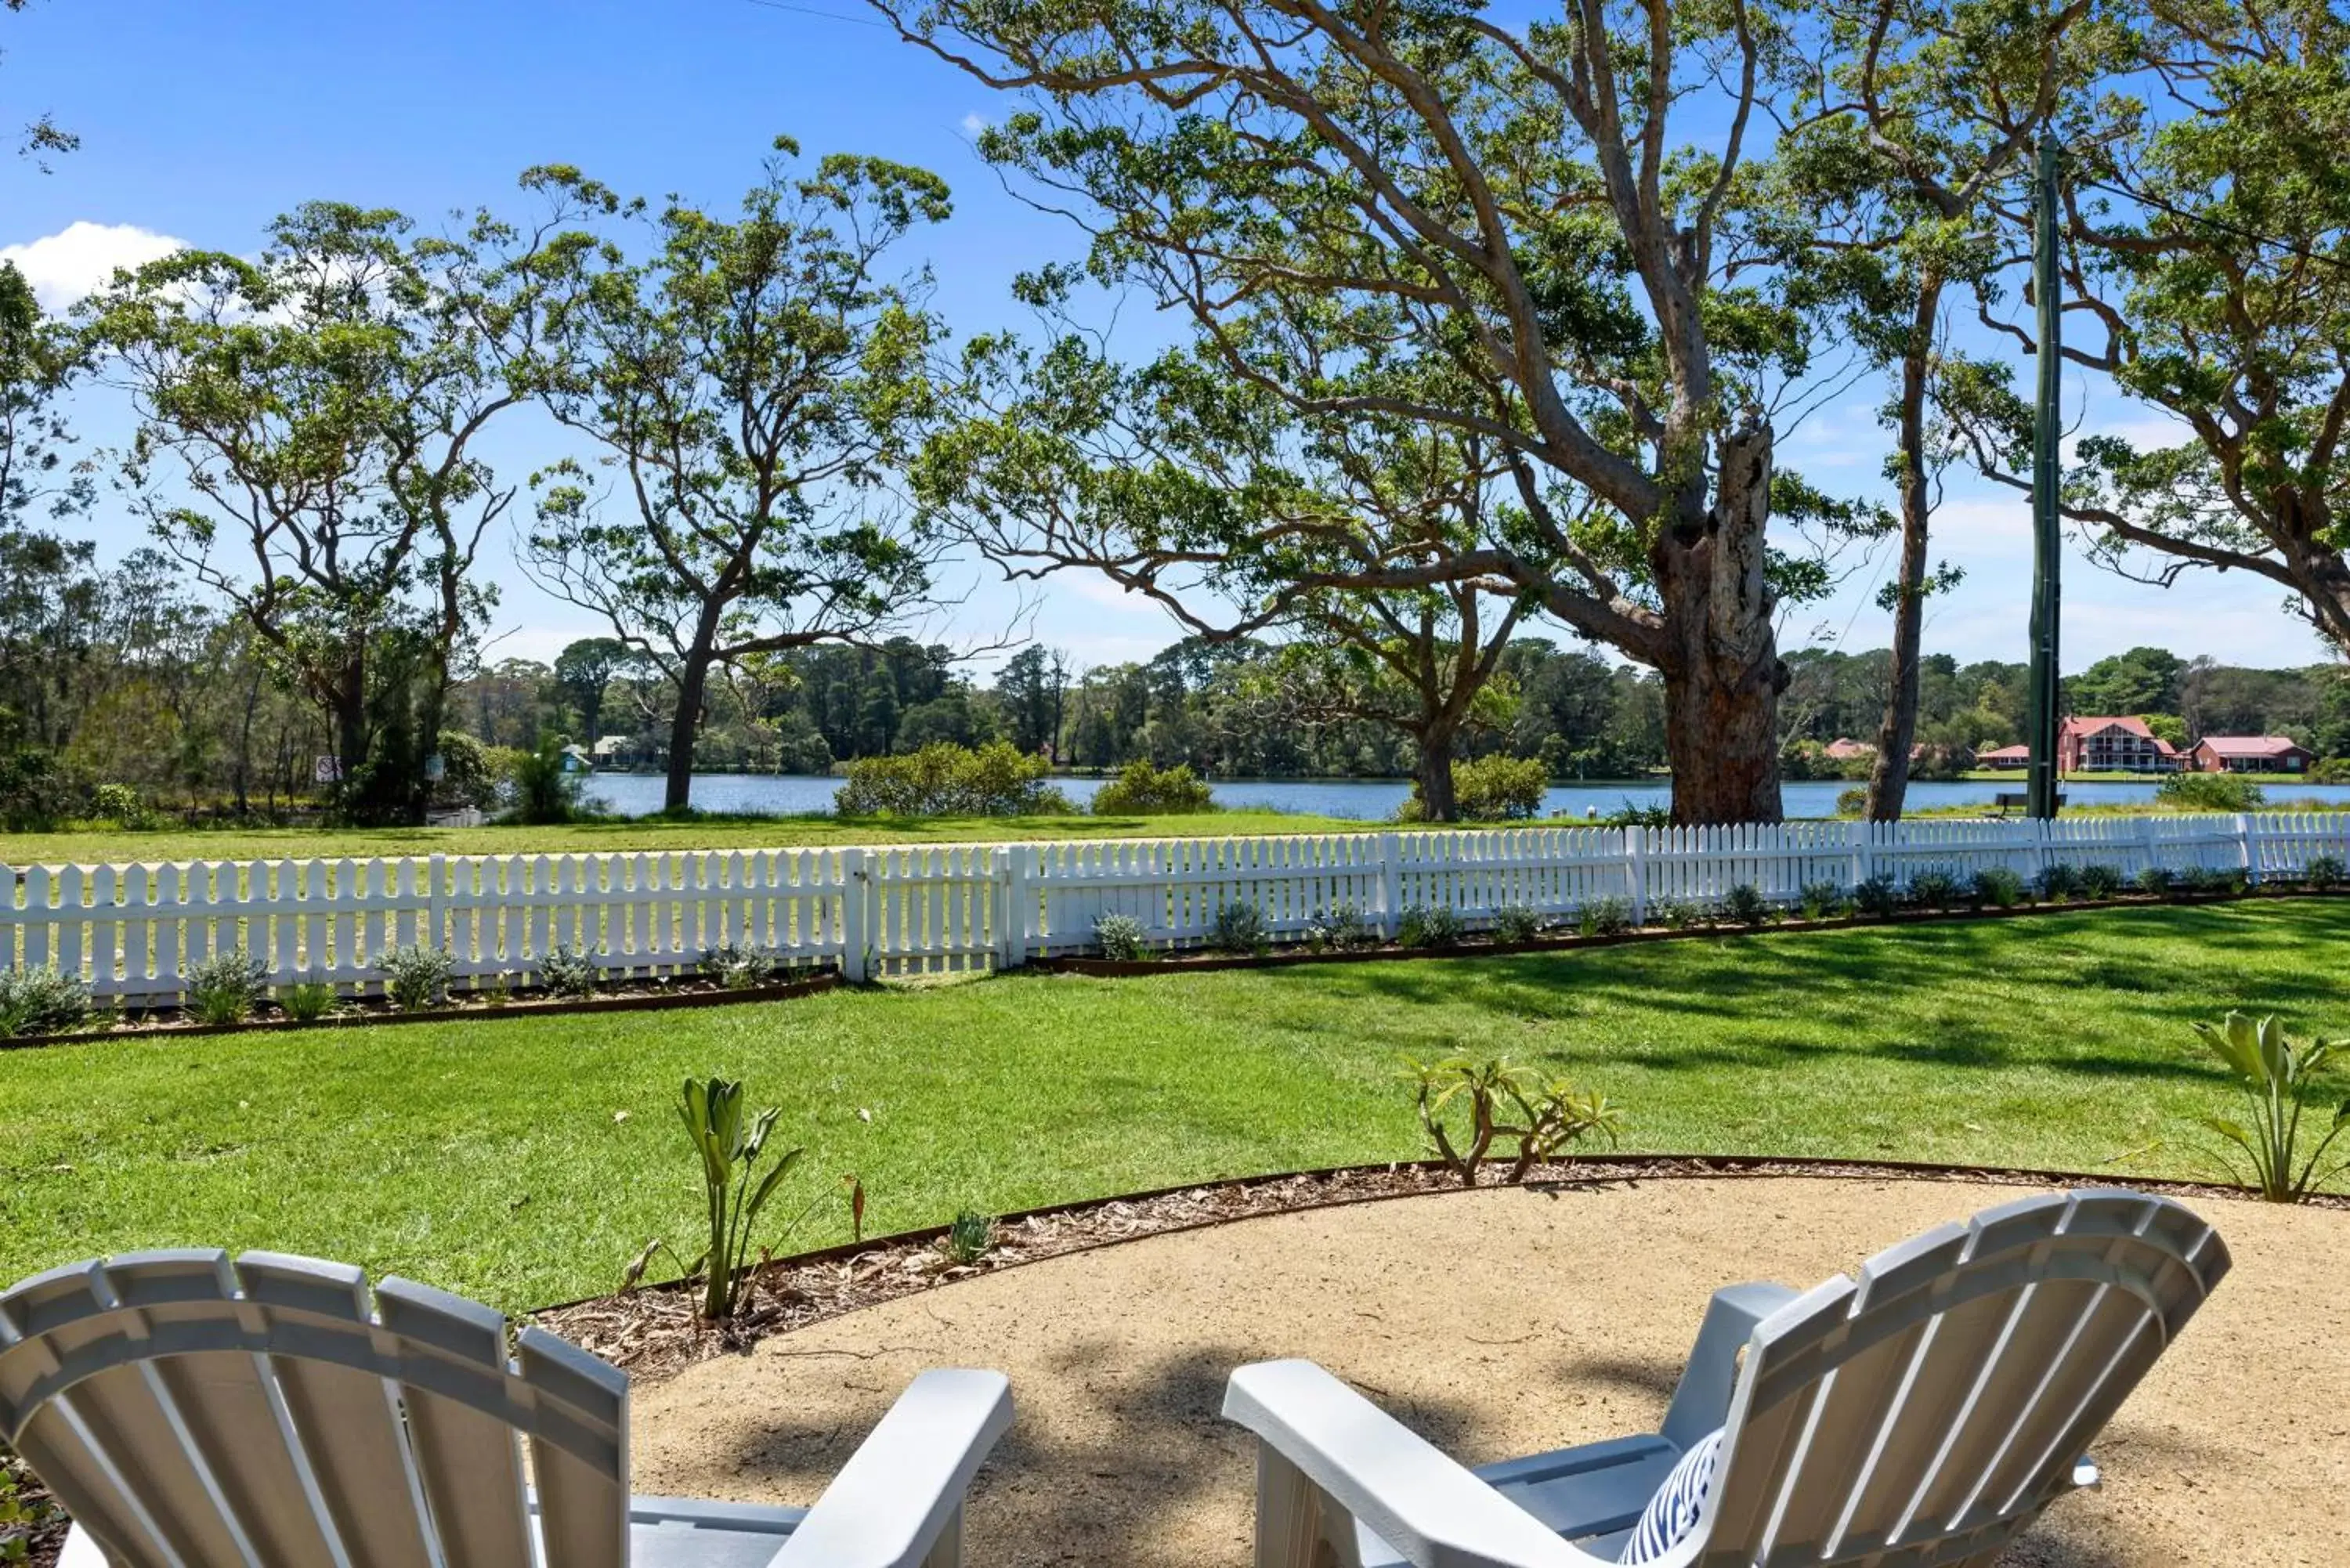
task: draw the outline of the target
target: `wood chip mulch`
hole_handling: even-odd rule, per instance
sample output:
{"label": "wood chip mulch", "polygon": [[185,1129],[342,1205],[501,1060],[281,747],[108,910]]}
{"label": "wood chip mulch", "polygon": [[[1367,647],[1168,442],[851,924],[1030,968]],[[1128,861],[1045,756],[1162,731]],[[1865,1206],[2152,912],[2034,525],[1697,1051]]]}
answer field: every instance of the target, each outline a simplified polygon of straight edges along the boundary
{"label": "wood chip mulch", "polygon": [[[1458,1177],[1430,1165],[1398,1164],[1243,1179],[1036,1210],[999,1223],[990,1250],[973,1264],[956,1264],[944,1254],[941,1231],[919,1231],[771,1262],[754,1271],[744,1309],[733,1322],[716,1325],[698,1315],[699,1293],[681,1281],[546,1309],[530,1314],[535,1323],[643,1379],[660,1379],[709,1358],[747,1352],[761,1339],[963,1279],[1119,1242],[1265,1215],[1462,1189]],[[1527,1176],[1529,1189],[1558,1190],[1654,1179],[1823,1176],[1950,1180],[1981,1184],[2048,1183],[2052,1173],[1893,1163],[1750,1158],[1598,1157],[1534,1168]],[[2202,1184],[2126,1179],[2136,1189],[2182,1196],[2243,1193]],[[1478,1186],[1506,1185],[1506,1165],[1488,1165]],[[2328,1207],[2350,1207],[2350,1199],[2329,1195],[2312,1200]],[[2089,1178],[2066,1177],[2068,1185],[2085,1185]]]}

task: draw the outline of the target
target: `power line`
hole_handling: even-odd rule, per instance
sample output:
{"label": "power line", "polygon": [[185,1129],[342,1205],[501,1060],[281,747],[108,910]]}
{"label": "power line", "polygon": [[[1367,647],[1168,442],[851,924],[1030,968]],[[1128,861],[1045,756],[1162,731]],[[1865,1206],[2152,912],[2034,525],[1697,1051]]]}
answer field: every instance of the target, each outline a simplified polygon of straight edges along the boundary
{"label": "power line", "polygon": [[801,14],[842,22],[878,26],[886,26],[889,25],[870,17],[852,16],[808,6],[788,3],[785,0],[745,0],[745,3],[769,9]]}
{"label": "power line", "polygon": [[2262,235],[2196,212],[2181,208],[2150,193],[2130,190],[2096,180],[2083,179],[2079,183],[2088,188],[2104,191],[2189,223],[2254,246],[2272,249],[2303,260],[2350,270],[2350,261],[2286,240]]}

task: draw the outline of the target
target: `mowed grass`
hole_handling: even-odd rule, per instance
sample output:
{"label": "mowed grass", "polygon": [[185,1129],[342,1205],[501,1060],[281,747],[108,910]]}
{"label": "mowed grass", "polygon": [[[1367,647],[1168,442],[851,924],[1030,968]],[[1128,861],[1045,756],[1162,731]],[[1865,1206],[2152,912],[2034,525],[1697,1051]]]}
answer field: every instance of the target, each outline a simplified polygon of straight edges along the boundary
{"label": "mowed grass", "polygon": [[711,815],[675,820],[615,818],[555,826],[424,828],[260,827],[104,829],[0,836],[0,866],[448,855],[458,856],[999,842],[1104,837],[1178,837],[1378,831],[1382,824],[1278,812],[1238,810],[1180,815],[843,818],[816,814],[746,816]]}
{"label": "mowed grass", "polygon": [[483,1020],[391,1029],[106,1041],[0,1054],[0,1281],[101,1251],[163,1244],[270,1247],[355,1261],[520,1309],[611,1289],[625,1261],[657,1234],[692,1257],[699,1189],[671,1103],[687,1074],[726,1073],[786,1110],[778,1138],[810,1149],[785,1216],[812,1204],[796,1232],[764,1238],[796,1250],[847,1238],[845,1174],[862,1175],[874,1232],[1147,1187],[1421,1153],[1398,1065],[1406,1054],[1499,1053],[1601,1088],[1625,1104],[1632,1148],[1982,1162],[2168,1176],[2205,1174],[2190,1114],[2220,1105],[2228,1090],[2188,1028],[2232,1006],[2275,1009],[2306,1033],[2350,1028],[2337,977],[2350,900],[2099,910],[2022,919],[1705,940],[1561,954],[1099,980],[1034,975],[698,1012]]}

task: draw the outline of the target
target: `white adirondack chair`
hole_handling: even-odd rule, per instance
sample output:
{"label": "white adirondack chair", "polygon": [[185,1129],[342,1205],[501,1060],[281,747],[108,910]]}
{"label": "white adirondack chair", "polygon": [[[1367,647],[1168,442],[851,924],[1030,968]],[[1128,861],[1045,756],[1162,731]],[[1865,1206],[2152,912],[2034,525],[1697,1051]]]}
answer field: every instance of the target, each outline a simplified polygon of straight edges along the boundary
{"label": "white adirondack chair", "polygon": [[2097,1479],[2085,1449],[2228,1269],[2229,1252],[2210,1226],[2177,1202],[2121,1190],[2024,1199],[1926,1233],[1803,1295],[1775,1285],[1735,1285],[1713,1298],[1660,1431],[1468,1470],[1309,1361],[1278,1361],[1241,1367],[1229,1382],[1223,1413],[1259,1437],[1256,1568],[1362,1568],[1409,1562],[1419,1568],[1577,1568],[1616,1561],[1648,1501],[1687,1448],[1719,1427],[1725,1434],[1695,1530],[1657,1563],[1678,1568],[1783,1568],[1787,1565],[1866,1564],[1870,1568],[1982,1568],[2061,1492]]}
{"label": "white adirondack chair", "polygon": [[1012,1416],[1006,1379],[988,1370],[932,1371],[917,1377],[810,1510],[629,1497],[626,1375],[555,1335],[525,1326],[510,1364],[504,1317],[487,1307],[394,1277],[369,1288],[359,1269],[275,1253],[181,1251],[131,1254],[43,1272],[0,1295],[0,1429],[76,1521],[62,1568],[959,1568],[962,1495]]}

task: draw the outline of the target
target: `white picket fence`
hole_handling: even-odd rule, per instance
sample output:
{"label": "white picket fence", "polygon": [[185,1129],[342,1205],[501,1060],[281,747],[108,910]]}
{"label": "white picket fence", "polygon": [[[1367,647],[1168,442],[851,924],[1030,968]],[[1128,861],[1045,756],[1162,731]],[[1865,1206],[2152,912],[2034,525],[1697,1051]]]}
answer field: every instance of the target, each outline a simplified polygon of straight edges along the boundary
{"label": "white picket fence", "polygon": [[1819,882],[1845,888],[1880,875],[1901,885],[1929,867],[1964,877],[1997,866],[2032,879],[2054,862],[2110,865],[2129,878],[2149,866],[2242,870],[2254,879],[2295,875],[2316,856],[2350,860],[2350,813],[2250,815],[1789,824],[1668,829],[1540,826],[1510,829],[922,846],[5,867],[14,895],[0,903],[0,967],[53,965],[85,977],[99,994],[142,1000],[179,995],[190,970],[213,954],[241,950],[265,961],[275,982],[322,979],[356,991],[374,988],[386,949],[416,942],[449,949],[461,980],[528,981],[556,948],[585,950],[615,976],[690,972],[711,948],[746,941],[792,967],[836,966],[850,979],[1001,968],[1089,947],[1102,915],[1131,915],[1159,945],[1199,946],[1228,903],[1253,905],[1274,939],[1300,932],[1317,912],[1346,905],[1389,933],[1412,907],[1449,907],[1472,929],[1508,906],[1567,917],[1601,899],[1619,899],[1636,921],[1666,900],[1712,904],[1743,883],[1784,904]]}

